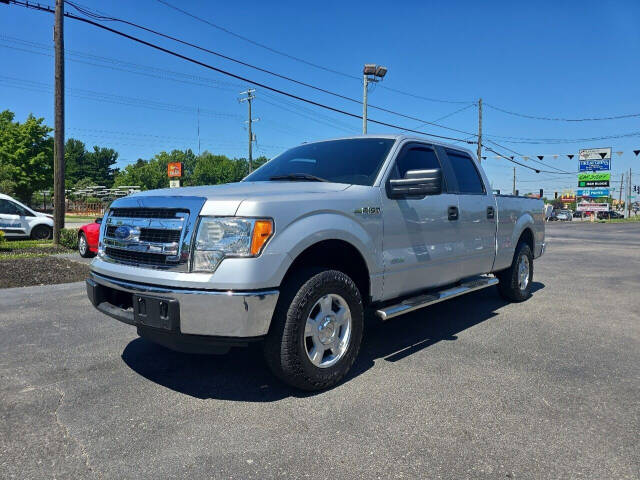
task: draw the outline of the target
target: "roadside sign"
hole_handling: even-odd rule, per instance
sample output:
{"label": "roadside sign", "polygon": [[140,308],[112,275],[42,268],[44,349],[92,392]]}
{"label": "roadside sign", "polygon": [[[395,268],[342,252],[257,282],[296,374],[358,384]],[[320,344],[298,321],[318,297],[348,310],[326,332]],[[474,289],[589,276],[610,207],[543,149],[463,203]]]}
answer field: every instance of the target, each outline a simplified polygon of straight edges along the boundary
{"label": "roadside sign", "polygon": [[167,170],[168,177],[172,178],[175,177],[181,177],[182,175],[182,163],[180,162],[170,162],[172,163],[168,163]]}
{"label": "roadside sign", "polygon": [[180,180],[178,179],[176,180],[170,180],[169,183],[170,188],[179,188],[180,186]]}
{"label": "roadside sign", "polygon": [[606,203],[581,202],[577,204],[577,211],[605,212],[609,211],[609,205],[610,204]]}
{"label": "roadside sign", "polygon": [[593,198],[604,197],[610,197],[610,189],[606,188],[582,188],[584,189],[579,188],[577,191],[577,197],[589,197]]}
{"label": "roadside sign", "polygon": [[579,150],[579,161],[611,159],[612,147],[604,148],[583,149]]}
{"label": "roadside sign", "polygon": [[611,170],[611,159],[612,147],[606,148],[582,149],[579,152],[579,172]]}
{"label": "roadside sign", "polygon": [[611,174],[609,172],[605,173],[582,173],[578,175],[578,187],[609,187]]}

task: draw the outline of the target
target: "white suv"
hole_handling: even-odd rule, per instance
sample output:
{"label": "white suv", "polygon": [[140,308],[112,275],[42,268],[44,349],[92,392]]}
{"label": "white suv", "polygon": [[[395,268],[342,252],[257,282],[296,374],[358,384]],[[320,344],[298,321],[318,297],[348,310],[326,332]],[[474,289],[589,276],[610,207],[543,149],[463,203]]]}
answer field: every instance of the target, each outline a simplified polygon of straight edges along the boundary
{"label": "white suv", "polygon": [[7,238],[29,237],[33,239],[48,239],[52,237],[53,225],[53,216],[34,211],[8,195],[0,194],[0,231],[3,231]]}

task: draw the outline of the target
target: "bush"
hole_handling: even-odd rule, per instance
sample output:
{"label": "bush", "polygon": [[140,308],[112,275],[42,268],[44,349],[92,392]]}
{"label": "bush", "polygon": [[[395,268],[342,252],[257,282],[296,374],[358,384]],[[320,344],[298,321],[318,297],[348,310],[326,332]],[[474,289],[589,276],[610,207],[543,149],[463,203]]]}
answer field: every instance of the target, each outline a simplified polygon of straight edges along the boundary
{"label": "bush", "polygon": [[61,230],[60,235],[60,244],[70,249],[76,249],[78,245],[78,230],[74,229],[65,229],[67,228]]}
{"label": "bush", "polygon": [[4,231],[1,231],[0,229],[0,245],[4,243],[6,240]]}

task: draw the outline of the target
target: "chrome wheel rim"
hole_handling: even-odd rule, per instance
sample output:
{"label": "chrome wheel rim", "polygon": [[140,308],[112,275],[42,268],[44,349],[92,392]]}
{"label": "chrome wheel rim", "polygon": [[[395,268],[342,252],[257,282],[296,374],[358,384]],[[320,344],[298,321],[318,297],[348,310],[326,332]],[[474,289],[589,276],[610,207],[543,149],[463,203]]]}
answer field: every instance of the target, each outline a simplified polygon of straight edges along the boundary
{"label": "chrome wheel rim", "polygon": [[79,250],[82,255],[86,254],[87,246],[86,240],[84,236],[80,236],[79,241]]}
{"label": "chrome wheel rim", "polygon": [[344,298],[336,294],[327,294],[320,298],[313,306],[306,321],[304,335],[304,344],[307,355],[312,364],[320,368],[327,368],[336,364],[345,354],[349,346],[350,342],[352,324],[350,310],[348,305]]}
{"label": "chrome wheel rim", "polygon": [[520,290],[526,290],[529,283],[530,275],[530,265],[529,258],[524,254],[520,259],[518,266],[518,285]]}

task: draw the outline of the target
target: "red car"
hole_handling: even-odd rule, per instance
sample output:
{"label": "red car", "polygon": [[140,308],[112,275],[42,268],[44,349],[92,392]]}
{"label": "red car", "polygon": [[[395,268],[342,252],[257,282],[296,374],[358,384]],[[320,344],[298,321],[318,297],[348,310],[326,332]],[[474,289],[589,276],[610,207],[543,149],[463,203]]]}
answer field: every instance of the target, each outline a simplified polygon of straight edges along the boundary
{"label": "red car", "polygon": [[94,222],[83,226],[78,230],[78,251],[81,257],[86,258],[95,256],[98,251],[99,234],[102,218],[97,218]]}

